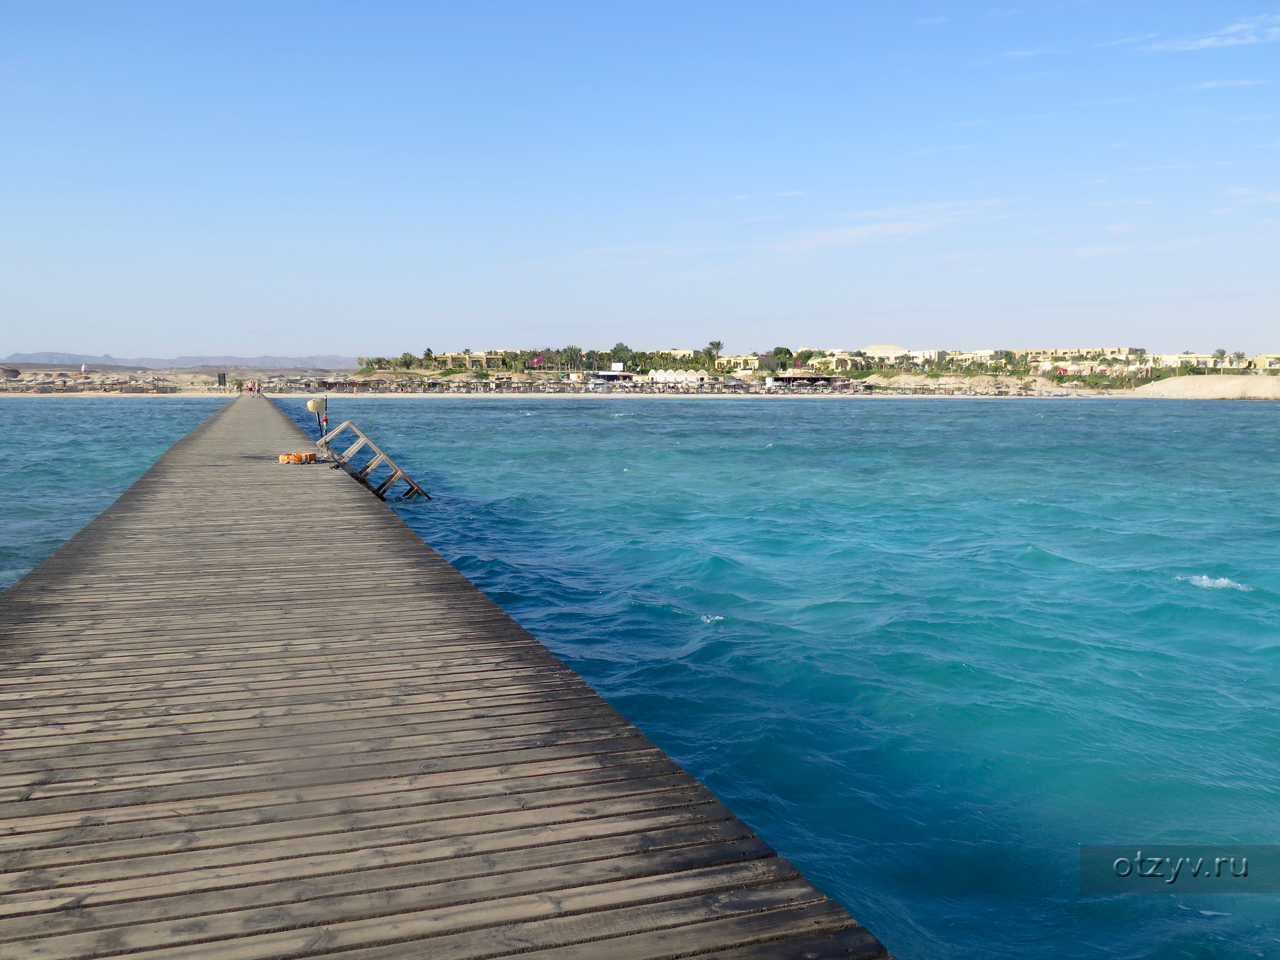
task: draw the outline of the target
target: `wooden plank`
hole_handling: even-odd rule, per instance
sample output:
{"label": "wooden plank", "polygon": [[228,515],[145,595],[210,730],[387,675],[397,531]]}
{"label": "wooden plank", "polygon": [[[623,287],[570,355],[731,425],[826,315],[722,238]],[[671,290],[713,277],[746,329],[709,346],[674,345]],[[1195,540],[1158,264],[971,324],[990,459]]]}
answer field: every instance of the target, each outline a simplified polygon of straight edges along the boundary
{"label": "wooden plank", "polygon": [[219,796],[214,804],[204,797],[187,800],[168,798],[119,803],[87,814],[74,803],[66,809],[33,809],[23,817],[9,820],[5,825],[10,837],[29,832],[145,821],[149,824],[197,813],[221,813],[231,811],[265,811],[277,805],[305,804],[314,801],[356,802],[360,798],[371,797],[399,803],[399,794],[419,792],[430,798],[480,797],[541,791],[567,783],[619,781],[682,771],[657,749],[611,754],[588,754],[525,766],[482,767],[462,772],[453,771],[432,775],[385,776],[283,789],[271,789]]}
{"label": "wooden plank", "polygon": [[68,960],[139,953],[160,958],[267,960],[323,954],[349,958],[537,956],[550,960],[716,956],[729,960],[884,956],[883,947],[552,655],[435,553],[369,491],[340,470],[275,464],[273,454],[307,443],[288,417],[264,399],[231,402],[176,444],[108,510],[0,598],[0,954]]}
{"label": "wooden plank", "polygon": [[405,698],[392,706],[351,706],[341,711],[342,720],[316,719],[315,713],[333,714],[330,708],[310,710],[299,707],[280,707],[270,710],[241,709],[201,715],[158,725],[147,718],[120,721],[92,720],[73,723],[42,723],[37,719],[37,725],[13,729],[14,735],[3,743],[7,753],[10,747],[21,757],[23,750],[48,751],[51,757],[61,750],[82,751],[85,744],[92,743],[95,749],[118,743],[124,748],[142,741],[181,737],[211,736],[226,732],[228,740],[256,728],[273,731],[315,725],[321,730],[335,724],[350,724],[352,730],[387,725],[408,712],[425,722],[438,718],[442,723],[464,718],[495,717],[521,711],[530,716],[541,713],[596,708],[600,700],[588,691],[578,688],[570,696],[561,691],[515,692],[450,701],[415,702],[414,698]]}
{"label": "wooden plank", "polygon": [[606,725],[626,722],[615,711],[591,699],[583,705],[531,710],[526,706],[465,711],[452,720],[449,714],[438,714],[430,720],[402,721],[403,714],[349,721],[281,723],[211,733],[206,730],[159,733],[149,739],[109,740],[90,738],[75,744],[5,749],[5,770],[10,773],[75,767],[84,770],[83,742],[92,742],[94,760],[115,765],[151,761],[174,762],[187,759],[208,758],[240,746],[246,756],[278,749],[304,750],[333,742],[345,744],[354,752],[392,741],[405,742],[421,734],[464,740],[469,731],[475,739],[489,739],[501,735],[516,735],[522,727],[531,733],[575,728],[590,723]]}
{"label": "wooden plank", "polygon": [[[370,824],[314,833],[296,829],[291,821],[255,831],[236,827],[244,837],[213,837],[209,843],[186,845],[175,851],[95,859],[64,858],[62,863],[46,863],[37,851],[26,851],[10,856],[0,890],[25,891],[199,870],[211,870],[237,865],[331,856],[344,851],[375,851],[379,857],[400,846],[413,847],[416,856],[435,848],[428,845],[458,837],[474,838],[511,831],[516,834],[527,828],[542,831],[541,841],[556,835],[556,829],[575,829],[588,820],[603,834],[612,830],[620,817],[629,822],[666,821],[677,815],[684,822],[729,818],[728,810],[696,788],[575,804],[405,823]],[[495,843],[511,843],[511,837],[500,837]]]}
{"label": "wooden plank", "polygon": [[[645,864],[663,863],[669,853],[683,863],[702,858],[708,863],[771,857],[775,852],[738,820],[664,828],[644,833],[513,849],[496,858],[488,854],[455,857],[449,860],[332,874],[316,878],[290,879],[259,884],[236,891],[236,907],[255,911],[283,905],[291,910],[296,904],[333,897],[403,889],[414,890],[421,906],[453,902],[450,895],[477,888],[443,887],[461,881],[495,878],[498,884],[511,884],[510,878],[527,871],[555,869],[571,883],[588,864],[638,858],[635,876],[662,871],[645,869]],[[91,895],[62,902],[57,909],[8,918],[0,923],[0,940],[14,940],[54,934],[200,916],[225,910],[229,901],[224,891],[184,893],[166,897],[101,904]],[[552,890],[554,883],[542,883],[535,889]],[[471,897],[461,896],[455,902],[463,902]]]}
{"label": "wooden plank", "polygon": [[775,857],[745,859],[717,846],[710,845],[651,857],[614,858],[578,864],[572,873],[558,867],[369,893],[357,893],[314,900],[271,911],[252,909],[205,915],[198,920],[162,921],[52,937],[41,944],[41,960],[69,960],[96,952],[108,937],[115,952],[219,941],[251,931],[255,935],[322,928],[358,944],[378,938],[378,919],[415,916],[420,925],[448,928],[466,924],[480,903],[485,911],[513,918],[544,913],[553,893],[566,900],[586,893],[618,896],[652,896],[655,890],[683,890],[695,885],[700,889],[797,876],[793,867]]}
{"label": "wooden plank", "polygon": [[[58,787],[69,792],[120,788],[144,782],[180,782],[221,779],[232,769],[235,777],[313,769],[317,762],[329,766],[372,762],[385,763],[416,759],[428,751],[432,757],[459,757],[616,739],[629,725],[619,719],[597,719],[551,725],[546,730],[531,729],[508,732],[497,726],[478,731],[381,738],[366,744],[350,739],[311,740],[303,736],[295,739],[299,742],[261,750],[248,749],[175,758],[162,749],[159,757],[136,758],[126,762],[53,766],[31,764],[29,769],[0,777],[0,796],[6,788],[21,789],[33,784]],[[632,727],[631,736],[641,736]]]}
{"label": "wooden plank", "polygon": [[412,791],[393,799],[366,796],[335,801],[303,802],[244,811],[197,814],[173,818],[102,825],[77,825],[67,829],[3,837],[0,852],[26,854],[6,859],[7,868],[59,865],[120,856],[139,856],[300,836],[393,825],[406,826],[461,817],[511,813],[590,802],[595,803],[651,794],[681,795],[710,801],[710,793],[686,775],[670,773],[646,778],[592,782],[535,791],[449,800]]}

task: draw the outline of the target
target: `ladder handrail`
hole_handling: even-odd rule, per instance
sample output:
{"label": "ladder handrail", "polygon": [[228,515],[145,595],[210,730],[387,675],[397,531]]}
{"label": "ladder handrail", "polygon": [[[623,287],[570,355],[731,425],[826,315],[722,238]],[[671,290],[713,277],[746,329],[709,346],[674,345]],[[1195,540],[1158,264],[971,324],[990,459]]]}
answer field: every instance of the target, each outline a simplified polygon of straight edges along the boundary
{"label": "ladder handrail", "polygon": [[[431,500],[429,494],[414,481],[352,421],[347,420],[320,438],[316,443],[323,459],[332,461],[382,500],[396,482],[403,481],[409,488],[402,498],[407,500],[419,495]],[[341,454],[335,454],[329,442],[348,428],[359,438]],[[351,456],[368,445],[375,455],[368,463],[358,469],[350,465]],[[391,474],[376,486],[369,479],[374,469],[383,464],[390,468]]]}

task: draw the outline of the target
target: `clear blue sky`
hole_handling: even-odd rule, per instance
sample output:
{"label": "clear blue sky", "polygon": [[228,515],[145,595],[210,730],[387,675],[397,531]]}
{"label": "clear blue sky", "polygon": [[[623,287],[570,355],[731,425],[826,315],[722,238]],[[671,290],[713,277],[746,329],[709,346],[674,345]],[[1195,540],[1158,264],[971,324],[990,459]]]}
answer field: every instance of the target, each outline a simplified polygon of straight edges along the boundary
{"label": "clear blue sky", "polygon": [[162,356],[184,353],[367,353],[544,345],[663,347],[723,340],[731,351],[786,345],[855,348],[884,340],[916,349],[1125,343],[1154,350],[1280,350],[1280,4],[1247,2],[746,2],[101,2],[0,3],[0,352],[44,350]]}

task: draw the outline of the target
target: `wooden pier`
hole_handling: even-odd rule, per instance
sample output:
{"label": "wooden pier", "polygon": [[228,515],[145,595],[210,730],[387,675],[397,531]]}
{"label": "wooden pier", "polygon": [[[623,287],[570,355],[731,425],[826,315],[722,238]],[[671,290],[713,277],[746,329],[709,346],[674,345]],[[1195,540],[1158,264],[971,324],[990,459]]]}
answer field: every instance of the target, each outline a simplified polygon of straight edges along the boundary
{"label": "wooden pier", "polygon": [[278,464],[277,454],[302,448],[304,434],[273,402],[245,397],[232,401],[172,448],[110,508],[0,599],[0,956],[12,960],[130,956],[189,960],[529,958],[533,960],[883,958],[883,946],[413,533],[391,510],[339,469]]}

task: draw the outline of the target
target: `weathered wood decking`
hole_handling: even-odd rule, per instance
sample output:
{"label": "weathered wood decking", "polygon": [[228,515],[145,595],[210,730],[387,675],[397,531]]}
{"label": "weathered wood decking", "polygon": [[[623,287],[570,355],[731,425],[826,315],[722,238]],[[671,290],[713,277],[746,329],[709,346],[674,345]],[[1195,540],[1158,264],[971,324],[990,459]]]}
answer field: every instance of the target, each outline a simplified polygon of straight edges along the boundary
{"label": "weathered wood decking", "polygon": [[242,398],[223,408],[175,446],[107,511],[0,599],[0,957],[61,959],[120,955],[211,960],[329,956],[350,960],[520,956],[542,960],[702,957],[738,960],[884,956],[881,945],[431,549],[386,507],[344,473],[318,466],[280,466],[275,455],[309,445],[292,421],[267,400]]}

